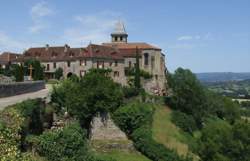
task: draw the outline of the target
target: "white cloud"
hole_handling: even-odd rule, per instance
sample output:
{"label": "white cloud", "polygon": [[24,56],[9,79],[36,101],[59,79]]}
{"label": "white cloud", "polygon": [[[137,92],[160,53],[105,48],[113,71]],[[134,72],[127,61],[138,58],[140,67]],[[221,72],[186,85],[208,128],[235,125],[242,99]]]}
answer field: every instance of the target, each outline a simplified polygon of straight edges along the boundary
{"label": "white cloud", "polygon": [[193,44],[183,43],[181,44],[176,44],[168,47],[168,48],[173,49],[191,49],[195,48],[195,45]]}
{"label": "white cloud", "polygon": [[30,11],[31,16],[33,23],[33,25],[29,27],[29,31],[32,33],[39,33],[43,30],[49,27],[47,20],[46,22],[44,18],[54,14],[54,11],[50,8],[48,3],[44,1],[38,3],[33,6],[32,7]]}
{"label": "white cloud", "polygon": [[178,41],[182,41],[197,40],[213,40],[214,37],[213,36],[209,31],[208,33],[201,35],[184,35],[177,38]]}
{"label": "white cloud", "polygon": [[181,36],[177,38],[178,41],[187,40],[192,40],[193,38],[193,36]]}
{"label": "white cloud", "polygon": [[93,14],[83,15],[78,15],[73,17],[73,21],[79,23],[75,26],[71,26],[73,27],[64,30],[63,40],[69,43],[74,46],[79,46],[86,45],[90,42],[95,43],[100,43],[109,41],[110,37],[109,32],[110,34],[114,27],[114,25],[117,21],[120,14],[118,13],[112,12],[103,12]]}
{"label": "white cloud", "polygon": [[31,12],[32,19],[33,18],[38,18],[46,16],[48,16],[54,13],[53,10],[50,9],[48,5],[49,4],[44,1],[43,1],[41,2],[40,2],[36,4],[33,6],[32,7],[30,12]]}

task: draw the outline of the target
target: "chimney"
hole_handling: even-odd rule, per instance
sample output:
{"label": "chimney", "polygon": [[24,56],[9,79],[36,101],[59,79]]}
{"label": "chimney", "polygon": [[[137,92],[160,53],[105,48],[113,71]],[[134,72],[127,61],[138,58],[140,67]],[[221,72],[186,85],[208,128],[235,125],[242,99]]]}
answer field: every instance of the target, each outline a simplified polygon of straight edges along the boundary
{"label": "chimney", "polygon": [[70,47],[69,45],[65,44],[64,48],[64,52],[67,52]]}
{"label": "chimney", "polygon": [[49,49],[49,44],[46,44],[45,49],[47,52]]}

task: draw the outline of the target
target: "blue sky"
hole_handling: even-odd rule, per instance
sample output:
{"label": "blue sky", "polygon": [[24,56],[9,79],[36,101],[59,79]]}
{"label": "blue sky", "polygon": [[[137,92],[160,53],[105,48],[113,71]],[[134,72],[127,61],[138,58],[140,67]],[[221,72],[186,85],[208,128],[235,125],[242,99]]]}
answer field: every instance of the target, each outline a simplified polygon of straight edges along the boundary
{"label": "blue sky", "polygon": [[0,6],[0,52],[7,51],[21,52],[30,47],[50,45],[61,45],[68,44],[73,47],[86,46],[90,41],[93,43],[110,42],[110,33],[113,29],[114,23],[120,19],[125,22],[126,28],[129,35],[128,40],[131,42],[147,42],[161,47],[166,56],[167,67],[170,71],[174,71],[178,67],[188,68],[195,72],[250,72],[250,0],[209,0],[205,1],[197,0],[122,0],[93,0],[89,1],[77,0],[8,0],[4,0]]}

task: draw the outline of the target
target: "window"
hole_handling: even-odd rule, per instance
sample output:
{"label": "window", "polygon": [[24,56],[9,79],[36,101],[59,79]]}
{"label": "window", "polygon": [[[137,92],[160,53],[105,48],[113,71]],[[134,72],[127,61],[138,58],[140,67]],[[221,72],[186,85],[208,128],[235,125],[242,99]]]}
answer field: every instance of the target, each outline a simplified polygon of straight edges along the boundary
{"label": "window", "polygon": [[87,62],[85,58],[84,60],[80,60],[80,66],[86,66],[87,64]]}
{"label": "window", "polygon": [[148,65],[148,59],[149,55],[150,54],[146,53],[144,55],[144,65]]}
{"label": "window", "polygon": [[118,61],[115,61],[115,65],[117,68],[118,64]]}
{"label": "window", "polygon": [[118,71],[114,71],[114,77],[119,77],[119,72]]}
{"label": "window", "polygon": [[155,65],[155,57],[153,56],[151,56],[151,69],[154,69]]}
{"label": "window", "polygon": [[56,68],[56,62],[53,63],[53,68]]}
{"label": "window", "polygon": [[113,62],[110,62],[109,64],[110,68],[113,64]]}
{"label": "window", "polygon": [[158,75],[155,75],[155,80],[158,80]]}
{"label": "window", "polygon": [[129,68],[133,67],[132,66],[132,62],[130,60],[129,62]]}
{"label": "window", "polygon": [[71,51],[69,54],[70,57],[73,57],[74,55],[73,51],[72,53]]}
{"label": "window", "polygon": [[120,37],[120,41],[123,41],[123,37],[121,35]]}
{"label": "window", "polygon": [[116,42],[118,39],[118,37],[113,38],[115,39]]}
{"label": "window", "polygon": [[50,64],[47,64],[46,70],[49,71],[50,69]]}
{"label": "window", "polygon": [[97,68],[101,69],[104,68],[104,61],[97,61]]}
{"label": "window", "polygon": [[57,53],[53,52],[52,55],[53,58],[57,56]]}
{"label": "window", "polygon": [[71,62],[69,61],[67,61],[67,66],[70,67],[71,66]]}

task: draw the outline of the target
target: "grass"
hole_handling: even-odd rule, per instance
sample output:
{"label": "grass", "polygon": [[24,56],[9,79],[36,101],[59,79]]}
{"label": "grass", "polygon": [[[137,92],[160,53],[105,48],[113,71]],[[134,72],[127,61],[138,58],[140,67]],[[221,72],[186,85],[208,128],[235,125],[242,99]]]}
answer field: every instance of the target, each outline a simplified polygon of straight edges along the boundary
{"label": "grass", "polygon": [[[126,145],[129,146],[133,144],[132,141],[128,140],[119,140],[121,141],[114,140],[116,141],[108,140],[91,140],[90,144],[93,149],[93,151],[96,155],[98,158],[107,159],[107,160],[113,158],[111,159],[115,159],[117,161],[150,161],[149,159],[133,148],[126,148]],[[108,146],[106,146],[111,144],[117,144],[121,145],[121,147],[111,148]]]}
{"label": "grass", "polygon": [[105,152],[97,153],[96,155],[101,158],[110,158],[114,159],[118,161],[150,161],[150,160],[138,152],[127,152],[116,150],[112,150],[112,151],[104,153]]}
{"label": "grass", "polygon": [[192,154],[191,153],[191,151],[188,146],[189,141],[191,143],[193,138],[181,130],[171,122],[171,110],[167,107],[161,106],[157,106],[153,118],[152,130],[153,138],[154,139],[158,142],[164,145],[168,148],[176,150],[179,155],[181,155],[185,156],[189,153],[195,158],[198,157]]}

